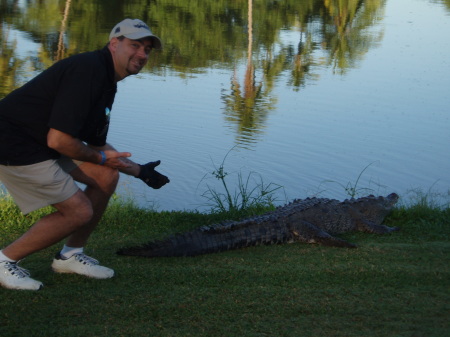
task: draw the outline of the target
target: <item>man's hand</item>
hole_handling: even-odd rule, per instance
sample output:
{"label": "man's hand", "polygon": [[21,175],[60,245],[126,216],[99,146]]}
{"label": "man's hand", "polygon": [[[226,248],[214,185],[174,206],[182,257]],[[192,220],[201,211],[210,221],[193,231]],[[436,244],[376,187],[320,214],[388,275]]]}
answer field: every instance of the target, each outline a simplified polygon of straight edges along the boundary
{"label": "man's hand", "polygon": [[118,152],[115,150],[106,150],[104,151],[105,157],[105,161],[102,165],[117,169],[123,169],[131,167],[131,165],[128,159],[126,158],[131,156],[131,153],[127,152]]}
{"label": "man's hand", "polygon": [[140,169],[139,175],[137,177],[149,186],[155,189],[159,189],[160,188],[171,181],[167,177],[161,174],[155,170],[155,167],[159,165],[162,162],[159,160],[154,162],[150,162],[144,165],[139,165]]}

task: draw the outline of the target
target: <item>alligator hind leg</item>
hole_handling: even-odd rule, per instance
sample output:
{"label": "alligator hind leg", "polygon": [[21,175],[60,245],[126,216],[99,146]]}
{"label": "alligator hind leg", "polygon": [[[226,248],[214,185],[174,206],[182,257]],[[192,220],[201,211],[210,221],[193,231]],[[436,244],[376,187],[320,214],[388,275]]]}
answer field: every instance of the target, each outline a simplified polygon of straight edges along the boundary
{"label": "alligator hind leg", "polygon": [[291,230],[291,232],[295,241],[298,241],[310,243],[317,243],[329,246],[349,248],[356,248],[356,245],[331,235],[313,224],[306,221],[301,221],[301,223],[295,226]]}

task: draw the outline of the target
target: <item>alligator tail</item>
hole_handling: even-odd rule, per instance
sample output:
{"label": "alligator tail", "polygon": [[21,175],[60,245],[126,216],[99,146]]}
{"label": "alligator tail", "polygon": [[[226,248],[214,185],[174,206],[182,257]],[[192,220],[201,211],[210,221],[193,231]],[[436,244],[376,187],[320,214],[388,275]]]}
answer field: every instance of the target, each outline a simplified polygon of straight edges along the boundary
{"label": "alligator tail", "polygon": [[116,254],[130,256],[153,257],[165,257],[188,256],[192,256],[202,254],[204,244],[198,234],[190,232],[191,233],[180,234],[172,236],[164,240],[151,242],[143,245],[119,249]]}
{"label": "alligator tail", "polygon": [[172,236],[162,241],[156,241],[140,246],[118,249],[117,254],[121,255],[151,257],[167,257],[194,256],[203,254],[216,253],[229,250],[265,244],[274,244],[288,242],[288,232],[275,225],[273,231],[267,231],[263,228],[243,228],[242,230],[232,231],[197,230],[190,232]]}

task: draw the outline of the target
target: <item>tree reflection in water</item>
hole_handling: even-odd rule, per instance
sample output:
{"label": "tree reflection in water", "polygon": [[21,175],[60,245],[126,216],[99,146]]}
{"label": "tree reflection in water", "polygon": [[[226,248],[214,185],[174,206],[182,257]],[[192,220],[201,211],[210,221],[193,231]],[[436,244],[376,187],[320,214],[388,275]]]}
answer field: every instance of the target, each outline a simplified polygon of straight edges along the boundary
{"label": "tree reflection in water", "polygon": [[[354,67],[381,38],[382,34],[375,34],[369,29],[376,24],[387,0],[354,0],[350,1],[318,0],[253,3],[253,0],[224,2],[205,1],[188,3],[172,0],[161,0],[157,4],[137,0],[126,4],[115,4],[113,10],[109,1],[97,0],[94,7],[85,2],[74,2],[69,0],[40,4],[32,2],[24,4],[14,1],[1,3],[0,12],[4,18],[1,25],[0,43],[2,50],[0,69],[1,79],[0,98],[25,81],[16,74],[22,74],[41,71],[60,59],[79,52],[91,50],[104,46],[110,27],[127,16],[145,18],[165,43],[163,53],[153,54],[147,70],[160,75],[169,70],[184,78],[203,72],[213,64],[232,70],[230,88],[221,92],[226,126],[236,132],[236,145],[248,148],[258,141],[259,136],[265,129],[270,112],[276,109],[277,98],[273,92],[277,79],[284,77],[288,79],[286,84],[295,91],[301,90],[309,81],[318,79],[320,69],[326,66],[341,74]],[[6,36],[10,25],[5,22],[11,22],[15,28],[32,36],[34,41],[43,45],[33,58],[24,60],[19,57]],[[284,41],[284,34],[299,30],[298,40],[294,43]],[[245,70],[240,68],[241,61],[246,63]]]}
{"label": "tree reflection in water", "polygon": [[254,142],[257,134],[261,132],[264,126],[268,111],[274,109],[274,100],[268,99],[270,92],[263,92],[263,82],[257,83],[255,72],[255,67],[252,60],[253,54],[253,30],[252,13],[253,5],[252,0],[248,0],[248,38],[247,61],[246,69],[244,77],[244,85],[242,89],[238,79],[237,71],[235,68],[231,83],[231,94],[222,94],[222,99],[225,105],[225,110],[226,120],[237,127],[237,136],[236,140],[238,146],[245,146]]}

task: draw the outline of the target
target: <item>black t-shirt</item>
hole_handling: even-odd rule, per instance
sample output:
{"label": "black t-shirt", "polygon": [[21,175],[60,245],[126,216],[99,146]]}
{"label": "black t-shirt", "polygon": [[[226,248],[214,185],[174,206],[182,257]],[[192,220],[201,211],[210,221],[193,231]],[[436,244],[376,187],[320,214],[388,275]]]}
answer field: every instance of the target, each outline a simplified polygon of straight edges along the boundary
{"label": "black t-shirt", "polygon": [[50,127],[68,134],[82,141],[95,146],[102,146],[106,144],[110,113],[117,88],[114,79],[114,66],[110,51],[106,47],[101,50],[79,54],[60,61],[56,63],[23,86],[12,92],[0,101],[0,165],[27,165],[37,163],[45,160],[58,158],[59,154],[47,146],[47,135]]}

